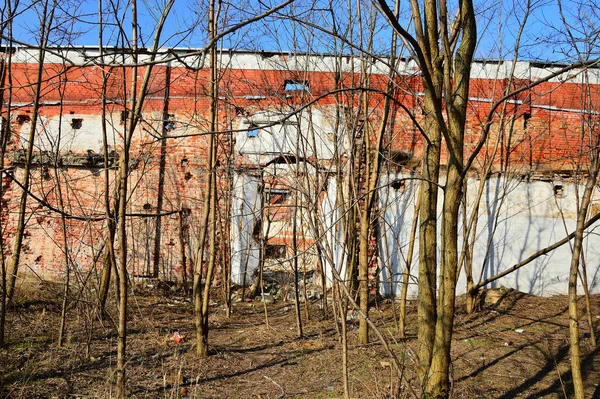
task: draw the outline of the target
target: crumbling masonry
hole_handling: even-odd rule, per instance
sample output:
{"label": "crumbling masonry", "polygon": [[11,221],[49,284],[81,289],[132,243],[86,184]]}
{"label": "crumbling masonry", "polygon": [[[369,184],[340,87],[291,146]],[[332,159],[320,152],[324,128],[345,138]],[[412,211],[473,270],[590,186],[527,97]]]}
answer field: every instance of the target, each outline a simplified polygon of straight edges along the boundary
{"label": "crumbling masonry", "polygon": [[[385,89],[387,67],[380,61],[370,60],[368,113],[362,112],[358,60],[322,55],[233,51],[220,54],[218,114],[219,258],[230,261],[234,283],[249,284],[263,256],[267,268],[287,268],[292,257],[292,239],[296,237],[301,267],[331,275],[331,268],[345,269],[346,255],[338,221],[342,212],[338,192],[345,187],[347,165],[361,162],[351,141],[378,121],[383,101],[380,91]],[[2,137],[9,140],[2,197],[4,253],[9,256],[20,196],[27,131],[36,123],[31,194],[20,272],[59,277],[64,269],[57,184],[62,184],[72,260],[82,275],[101,268],[105,235],[103,195],[104,161],[101,128],[102,67],[108,76],[106,118],[110,141],[108,165],[113,175],[122,146],[122,131],[127,112],[131,70],[122,66],[129,56],[113,50],[100,59],[99,49],[85,47],[50,51],[46,57],[39,119],[31,121],[34,82],[38,66],[36,50],[18,48],[11,54],[3,53],[2,69],[12,56],[12,97],[9,102],[4,78]],[[584,87],[580,71],[569,72],[510,98],[497,113],[490,137],[468,177],[467,208],[470,214],[481,178],[486,180],[472,249],[474,276],[491,276],[574,231],[578,189],[587,166],[586,149],[582,141],[582,122],[599,114],[582,102]],[[208,63],[203,55],[188,56],[192,49],[172,49],[160,56],[177,60],[155,66],[133,148],[127,225],[131,236],[129,273],[136,276],[158,275],[172,280],[191,275],[204,195],[208,127]],[[399,63],[392,123],[386,142],[371,248],[371,280],[383,294],[397,294],[406,262],[423,139],[416,125],[422,118],[420,104],[423,97],[419,71],[411,59]],[[512,61],[479,61],[473,65],[466,137],[466,155],[476,146],[490,108],[510,84],[515,89],[559,69],[560,65],[518,62],[511,77]],[[496,283],[528,292],[547,295],[566,292],[570,251],[567,244]],[[592,292],[599,292],[600,244],[597,226],[587,232],[585,255]],[[600,70],[588,70],[592,103],[599,104]],[[600,212],[600,195],[596,189],[590,217]],[[484,164],[493,158],[491,171],[483,177]],[[225,239],[232,244],[226,252]]]}

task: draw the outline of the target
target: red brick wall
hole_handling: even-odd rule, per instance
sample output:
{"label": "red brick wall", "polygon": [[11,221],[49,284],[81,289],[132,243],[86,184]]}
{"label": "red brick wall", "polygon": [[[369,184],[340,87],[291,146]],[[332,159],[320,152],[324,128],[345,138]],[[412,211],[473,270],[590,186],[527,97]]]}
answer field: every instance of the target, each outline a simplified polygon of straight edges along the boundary
{"label": "red brick wall", "polygon": [[[487,157],[492,156],[495,140],[501,140],[494,161],[494,170],[500,170],[505,158],[510,162],[502,170],[523,173],[559,171],[567,173],[585,162],[585,147],[581,135],[582,114],[576,110],[585,109],[582,86],[574,83],[548,82],[519,94],[494,114],[488,142],[474,164],[474,168],[481,168]],[[350,107],[359,105],[363,91],[352,89],[358,85],[358,75],[344,73],[341,87],[348,89],[335,95],[327,95],[335,87],[332,73],[262,70],[224,70],[220,75],[219,128],[223,131],[239,128],[240,112],[252,113],[262,109],[289,109],[313,101],[326,112],[333,110],[337,99]],[[94,220],[67,220],[68,255],[83,277],[93,265],[100,266],[105,230],[104,221],[98,220],[103,214],[104,173],[101,169],[79,168],[45,169],[36,165],[32,177],[32,193],[58,208],[55,172],[60,176],[66,213]],[[131,196],[128,207],[130,214],[156,213],[159,178],[160,142],[167,66],[156,66],[153,70],[143,112],[145,121],[136,130],[132,156],[140,161],[130,176]],[[195,246],[204,195],[207,135],[198,135],[167,140],[163,212],[189,209],[189,249]],[[102,83],[100,66],[71,67],[49,64],[44,66],[41,116],[59,116],[61,102],[64,115],[82,115],[86,124],[85,115],[100,115]],[[64,269],[65,253],[63,249],[61,217],[30,198],[27,229],[23,248],[22,271],[30,268],[39,273],[60,274]],[[207,117],[210,103],[207,84],[208,70],[195,71],[182,68],[171,68],[168,113],[173,114],[176,128],[170,135],[206,133],[208,127]],[[422,152],[423,139],[404,109],[413,110],[417,120],[423,119],[419,109],[422,88],[418,77],[397,78],[396,103],[392,135],[388,142],[390,149],[412,154],[415,165]],[[473,79],[466,128],[466,156],[470,154],[480,139],[491,105],[486,99],[496,100],[502,96],[508,84],[507,80]],[[144,274],[152,267],[156,219],[136,216],[128,220],[132,253],[130,269],[134,274]],[[17,121],[18,115],[30,115],[37,68],[36,64],[13,64],[12,76],[14,88],[11,125],[14,132],[24,131]],[[108,111],[117,130],[121,130],[119,118],[130,90],[131,68],[106,68]],[[179,255],[179,223],[177,213],[162,218],[161,260],[167,277],[180,275],[182,266]],[[3,199],[5,253],[10,253],[21,189],[5,177]],[[219,179],[220,195],[226,194],[228,162],[240,165],[241,159],[228,160],[224,155],[230,151],[231,140],[227,132],[219,135]],[[383,100],[383,95],[370,92],[368,121],[375,130]],[[285,80],[309,81],[310,93],[286,93],[283,89]],[[370,81],[371,89],[385,90],[386,76],[374,74]],[[10,163],[15,178],[22,181],[22,167]],[[598,86],[591,87],[592,105],[600,99]],[[20,148],[15,134],[9,148],[11,152]],[[521,80],[513,82],[512,88],[517,88],[530,82]],[[140,67],[137,74],[139,83],[146,69]],[[502,133],[498,127],[502,119],[506,128]]]}

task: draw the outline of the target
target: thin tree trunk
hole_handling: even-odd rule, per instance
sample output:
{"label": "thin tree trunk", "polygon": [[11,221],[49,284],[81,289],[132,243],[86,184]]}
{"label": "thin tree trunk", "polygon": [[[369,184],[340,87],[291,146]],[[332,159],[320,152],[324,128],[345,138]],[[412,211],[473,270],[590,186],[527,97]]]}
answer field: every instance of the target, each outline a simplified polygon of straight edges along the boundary
{"label": "thin tree trunk", "polygon": [[[369,234],[370,212],[364,209],[361,215],[359,242],[359,273],[358,277],[359,281],[359,302],[360,308],[364,313],[368,315],[369,308],[368,304],[369,300],[368,270],[369,262]],[[368,343],[368,325],[365,319],[361,317],[359,320],[359,343],[363,344],[363,345]]]}
{"label": "thin tree trunk", "polygon": [[[218,94],[217,65],[216,43],[213,43],[210,49],[210,117],[209,126],[210,134],[209,141],[208,168],[207,172],[208,182],[207,194],[208,198],[208,207],[205,211],[209,216],[209,223],[208,227],[209,237],[209,258],[202,298],[201,311],[199,315],[200,321],[199,326],[197,322],[198,334],[197,353],[199,357],[208,357],[208,315],[211,284],[216,262],[216,187],[217,143],[216,139]],[[214,41],[216,34],[216,21],[217,15],[216,0],[211,0],[209,10],[209,38]]]}
{"label": "thin tree trunk", "polygon": [[136,120],[139,112],[137,101],[137,76],[138,72],[137,61],[138,26],[137,21],[137,0],[131,1],[132,46],[132,56],[134,65],[132,69],[131,84],[131,90],[128,116],[124,125],[124,142],[118,172],[119,189],[118,193],[117,222],[119,254],[118,269],[120,295],[118,301],[118,328],[116,398],[120,399],[127,397],[125,384],[126,378],[126,359],[127,333],[127,309],[128,287],[127,260],[127,239],[126,218],[130,147]]}
{"label": "thin tree trunk", "polygon": [[167,65],[165,69],[165,84],[163,104],[162,127],[161,125],[162,138],[160,147],[159,170],[159,174],[157,191],[156,220],[156,226],[154,238],[153,263],[152,276],[158,279],[160,271],[161,247],[162,223],[162,219],[161,214],[163,209],[165,178],[167,141],[167,136],[170,129],[169,102],[169,98],[171,79],[171,66]]}
{"label": "thin tree trunk", "polygon": [[591,295],[589,289],[588,281],[587,276],[587,266],[585,260],[585,256],[582,250],[581,257],[581,274],[580,278],[582,283],[585,295],[587,321],[589,326],[590,332],[590,342],[591,346],[595,348],[597,346],[597,342],[594,327],[593,317],[591,307]]}
{"label": "thin tree trunk", "polygon": [[[360,306],[364,314],[368,316],[369,287],[368,280],[369,258],[369,243],[371,219],[377,196],[377,188],[381,166],[383,143],[384,136],[387,130],[391,106],[391,97],[394,92],[393,76],[395,71],[391,67],[388,73],[388,80],[386,90],[387,95],[384,100],[383,112],[374,147],[370,149],[370,133],[368,129],[363,132],[364,138],[367,164],[366,167],[366,188],[364,209],[362,210],[360,223],[359,254],[359,280]],[[368,324],[365,317],[359,318],[359,342],[362,344],[368,344]],[[396,61],[396,51],[397,33],[392,31],[392,36],[390,60],[390,65],[395,65]],[[399,7],[400,1],[395,1],[395,13],[399,13]],[[367,113],[365,111],[365,126],[368,126]],[[365,100],[365,107],[368,107],[368,100]]]}
{"label": "thin tree trunk", "polygon": [[[105,241],[105,251],[104,264],[102,270],[99,291],[99,313],[101,317],[104,313],[110,287],[111,275],[114,272],[116,282],[115,286],[118,302],[120,297],[120,287],[118,275],[115,248],[114,248],[116,229],[116,225],[113,212],[111,208],[110,189],[110,176],[109,149],[106,118],[107,98],[107,85],[108,79],[105,67],[101,67],[102,84],[101,95],[101,123],[104,163],[104,193],[105,219],[107,235]],[[98,0],[99,14],[99,45],[100,61],[104,64],[103,33],[102,0]],[[119,180],[117,178],[117,184],[115,188],[115,210],[117,206],[118,191],[119,193],[118,184]]]}
{"label": "thin tree trunk", "polygon": [[[341,334],[342,356],[342,373],[344,392],[344,399],[350,399],[349,377],[348,362],[348,353],[347,330],[347,308],[346,301],[341,298],[341,293],[338,287],[337,293],[339,297],[334,300],[338,303],[339,307],[341,326]],[[335,284],[342,284],[344,283],[336,280]]]}
{"label": "thin tree trunk", "polygon": [[293,260],[292,258],[293,266],[293,277],[295,300],[296,325],[297,329],[297,334],[298,338],[303,338],[303,330],[301,317],[298,276],[298,256],[297,233],[297,219],[298,197],[297,192],[294,196],[295,200],[292,223],[292,240]]}
{"label": "thin tree trunk", "polygon": [[425,130],[428,135],[428,140],[424,150],[421,172],[423,179],[420,185],[419,201],[420,207],[419,218],[421,222],[419,226],[419,268],[417,310],[419,374],[422,386],[425,382],[427,371],[431,362],[435,330],[436,311],[437,253],[437,189],[436,183],[439,179],[439,169],[441,134],[436,120],[431,115],[433,106],[429,95],[425,96]]}
{"label": "thin tree trunk", "polygon": [[[219,262],[221,267],[222,294],[227,318],[230,318],[231,303],[230,302],[230,289],[229,287],[231,279],[229,264],[228,260],[230,256],[229,251],[226,250],[228,246],[227,240],[229,239],[228,235],[225,230],[224,223],[225,219],[230,219],[226,216],[224,217],[219,211],[219,220],[217,224],[219,228],[219,235],[220,239],[219,243],[220,251],[220,258]],[[226,215],[230,214],[226,205],[225,214]],[[223,201],[230,202],[226,197]]]}
{"label": "thin tree trunk", "polygon": [[54,1],[52,6],[49,11],[49,0],[45,0],[42,7],[40,41],[40,46],[38,54],[38,66],[33,99],[32,98],[33,106],[31,118],[31,125],[28,133],[25,163],[23,172],[22,191],[19,204],[18,216],[12,255],[8,267],[9,272],[6,291],[6,302],[12,301],[16,283],[20,260],[22,244],[25,230],[28,194],[30,187],[30,174],[35,137],[40,105],[40,99],[43,80],[44,62],[46,53],[45,48],[47,44],[51,28],[54,12],[56,5],[56,0]]}
{"label": "thin tree trunk", "polygon": [[[56,186],[60,210],[61,210],[61,222],[63,246],[62,251],[65,257],[65,282],[58,333],[57,346],[62,348],[64,341],[64,336],[66,329],[66,323],[68,300],[70,287],[71,267],[69,245],[67,235],[67,223],[65,215],[65,209],[62,186],[60,179],[58,160],[60,155],[60,149],[62,133],[63,105],[62,100],[59,109],[59,120],[58,135],[54,157],[54,174],[56,181]],[[64,94],[67,82],[66,79],[59,88],[59,93]]]}
{"label": "thin tree trunk", "polygon": [[[131,4],[132,20],[132,56],[133,60],[130,105],[130,110],[125,124],[123,150],[119,160],[118,177],[118,223],[117,227],[118,233],[119,257],[118,268],[120,292],[118,306],[118,327],[116,389],[116,397],[120,399],[126,396],[126,360],[127,326],[128,275],[127,270],[127,240],[126,217],[130,150],[134,132],[141,117],[144,100],[146,96],[152,71],[152,64],[147,65],[142,80],[139,91],[137,89],[138,70],[137,63],[138,46],[137,0],[132,0]],[[154,61],[160,42],[161,33],[168,15],[175,0],[169,0],[164,9],[156,28],[153,45],[150,51],[150,62]]]}
{"label": "thin tree trunk", "polygon": [[[453,83],[451,68],[447,61],[444,70],[445,77],[444,81],[446,98],[452,94],[451,101],[447,101],[449,120],[446,141],[448,156],[448,168],[444,194],[441,241],[442,245],[442,254],[440,275],[439,298],[434,342],[431,365],[429,369],[425,395],[435,398],[446,398],[450,396],[450,378],[451,348],[455,310],[456,288],[458,276],[459,249],[458,238],[459,209],[462,202],[463,188],[465,179],[462,173],[464,154],[464,134],[469,88],[470,69],[476,41],[476,26],[474,12],[471,2],[465,1],[461,3],[463,37],[456,54],[454,67],[454,75],[460,82]],[[445,38],[443,47],[446,54],[450,51]],[[442,18],[442,26],[447,22]]]}
{"label": "thin tree trunk", "polygon": [[[0,165],[4,165],[6,152],[6,147],[11,137],[11,128],[10,124],[12,107],[12,57],[9,56],[0,60],[0,116],[5,103],[5,93],[7,94],[6,99],[6,123],[0,128],[2,133],[0,136]],[[7,296],[7,277],[6,260],[4,252],[5,246],[2,221],[3,219],[4,208],[0,206],[0,262],[1,272],[0,315],[0,349],[5,345],[5,331]],[[13,45],[12,38],[12,22],[14,15],[11,1],[7,1],[7,24],[7,54],[12,54]],[[4,176],[0,175],[0,194],[4,192],[3,177]],[[0,123],[4,122],[0,118]],[[1,32],[4,36],[4,31]]]}
{"label": "thin tree trunk", "polygon": [[[305,319],[307,322],[310,320],[309,303],[308,292],[307,288],[306,267],[306,256],[303,259],[303,272],[302,276],[303,280],[304,309],[305,315]],[[301,202],[300,205],[300,221],[304,220],[304,209]],[[305,230],[301,225],[301,237],[303,238],[303,242],[305,242],[306,238],[305,234]],[[296,171],[300,170],[299,169],[299,163],[297,159],[296,164]],[[296,202],[299,203],[298,199]],[[296,203],[296,208],[298,205]],[[296,193],[299,195],[299,192]],[[296,251],[297,253],[297,246]]]}
{"label": "thin tree trunk", "polygon": [[462,179],[457,168],[451,166],[448,171],[448,178],[445,191],[442,230],[442,243],[444,250],[441,261],[439,296],[437,310],[437,318],[435,328],[435,340],[432,353],[432,359],[427,378],[426,394],[434,398],[448,397],[450,390],[449,382],[450,348],[452,339],[458,266],[458,243],[456,239],[458,235],[458,218],[462,184]]}
{"label": "thin tree trunk", "polygon": [[586,217],[597,180],[598,172],[598,157],[596,156],[592,163],[580,207],[578,211],[577,222],[577,227],[575,233],[570,267],[568,292],[569,302],[569,324],[571,368],[574,390],[574,397],[577,399],[583,399],[585,396],[581,366],[581,360],[579,338],[579,319],[577,299],[577,285],[579,265],[582,254],[584,230]]}
{"label": "thin tree trunk", "polygon": [[178,239],[179,237],[179,244],[180,256],[182,267],[182,278],[183,282],[184,292],[186,296],[189,294],[188,280],[187,269],[187,263],[185,247],[185,225],[184,220],[185,216],[184,213],[184,209],[181,209],[178,214],[179,232]]}
{"label": "thin tree trunk", "polygon": [[268,309],[266,305],[264,291],[264,271],[266,247],[268,241],[270,230],[271,220],[269,215],[269,211],[265,208],[266,201],[265,200],[265,191],[264,176],[263,174],[262,183],[262,187],[260,195],[261,201],[261,226],[266,218],[266,227],[264,233],[261,227],[260,235],[259,274],[257,283],[260,284],[260,290],[263,306],[265,325],[268,329],[269,326]]}
{"label": "thin tree trunk", "polygon": [[416,236],[418,225],[419,203],[418,196],[417,199],[414,210],[414,216],[411,228],[411,232],[408,245],[409,245],[405,271],[403,275],[399,315],[399,325],[398,329],[400,338],[404,339],[406,335],[406,312],[408,288],[410,276],[410,272],[414,251]]}
{"label": "thin tree trunk", "polygon": [[226,172],[226,189],[223,196],[225,203],[224,217],[221,224],[222,228],[221,252],[224,272],[223,280],[225,285],[224,290],[226,312],[226,316],[229,320],[232,310],[232,292],[231,288],[232,280],[231,249],[231,233],[232,197],[234,161],[234,156],[235,150],[234,145],[233,118],[229,117],[229,128],[231,132],[227,136],[227,146],[229,150],[227,154]]}

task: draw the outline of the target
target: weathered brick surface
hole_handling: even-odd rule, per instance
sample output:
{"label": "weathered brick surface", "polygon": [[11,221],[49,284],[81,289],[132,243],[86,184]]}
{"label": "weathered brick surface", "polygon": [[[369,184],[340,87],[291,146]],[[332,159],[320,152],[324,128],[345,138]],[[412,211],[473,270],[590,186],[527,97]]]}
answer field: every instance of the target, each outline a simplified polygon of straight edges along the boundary
{"label": "weathered brick surface", "polygon": [[[134,215],[127,220],[131,252],[130,271],[143,276],[152,269],[156,218],[139,216],[157,212],[161,150],[166,74],[171,73],[167,112],[174,124],[169,136],[185,136],[166,140],[162,212],[185,210],[186,219],[185,246],[189,265],[199,228],[205,187],[209,99],[208,94],[209,70],[196,70],[159,65],[153,69],[143,111],[143,121],[136,131],[131,156],[138,161],[130,177],[130,197],[127,210]],[[101,266],[105,226],[101,219],[104,212],[104,173],[102,168],[37,166],[33,169],[31,192],[38,199],[28,198],[29,216],[23,249],[22,270],[31,269],[38,273],[59,275],[63,272],[66,255],[82,275]],[[488,142],[474,164],[476,170],[493,154],[495,141],[501,140],[494,159],[494,169],[524,174],[557,172],[568,173],[586,163],[587,144],[581,132],[587,106],[582,85],[570,82],[548,82],[514,96],[494,114]],[[363,91],[353,89],[359,85],[359,75],[343,73],[341,86],[349,90],[327,95],[334,89],[335,78],[332,73],[271,70],[225,70],[220,72],[219,129],[219,174],[220,216],[224,218],[227,174],[231,166],[244,164],[244,159],[228,159],[232,144],[229,130],[238,128],[241,116],[266,109],[289,111],[311,101],[324,112],[332,114],[337,100],[351,110],[359,104]],[[84,127],[91,116],[97,117],[101,114],[102,70],[99,66],[71,67],[55,64],[45,64],[40,113],[42,122],[62,114],[67,124],[75,116],[82,118]],[[423,117],[418,106],[422,100],[422,85],[417,76],[397,78],[391,137],[386,142],[391,150],[410,154],[415,166],[422,153],[423,138],[407,114],[408,109],[419,122]],[[31,114],[37,68],[36,64],[14,64],[12,72],[13,83],[11,128],[14,134],[8,148],[10,152],[18,151],[30,126],[25,117]],[[504,80],[472,79],[465,149],[467,157],[478,143],[492,103],[503,95],[509,82]],[[120,117],[130,95],[132,68],[104,67],[107,74],[107,116],[111,143],[120,151],[123,125]],[[169,278],[181,275],[180,242],[178,212],[162,217],[160,256],[162,273]],[[10,178],[4,178],[3,213],[5,253],[10,254],[21,190]],[[59,209],[57,181],[61,185],[65,213],[89,220],[67,219],[67,251],[63,251],[62,225],[60,215],[40,204],[38,198]],[[367,122],[375,132],[384,97],[371,91]],[[283,90],[285,80],[309,81],[309,93],[288,93]],[[386,76],[373,75],[369,86],[375,90],[385,90]],[[23,167],[6,161],[13,177],[22,182]],[[591,88],[592,105],[600,99],[597,86]],[[512,89],[531,83],[525,79],[512,82]],[[138,86],[146,70],[142,66],[137,72]],[[283,244],[290,240],[289,232],[278,238]],[[110,185],[112,194],[114,170],[110,170]],[[40,128],[37,135],[55,134]],[[94,126],[100,138],[100,123]]]}

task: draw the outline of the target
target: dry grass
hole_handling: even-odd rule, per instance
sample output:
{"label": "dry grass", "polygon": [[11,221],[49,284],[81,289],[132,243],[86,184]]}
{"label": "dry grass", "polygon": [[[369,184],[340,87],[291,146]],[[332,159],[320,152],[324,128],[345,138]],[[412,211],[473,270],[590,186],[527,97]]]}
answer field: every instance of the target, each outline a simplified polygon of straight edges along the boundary
{"label": "dry grass", "polygon": [[[331,319],[325,319],[314,303],[311,309],[312,318],[305,325],[306,339],[295,339],[294,308],[289,304],[278,302],[269,306],[270,328],[264,327],[262,303],[236,303],[231,319],[225,318],[223,306],[212,306],[210,341],[213,355],[201,361],[194,356],[194,329],[191,304],[172,293],[143,289],[131,301],[128,348],[128,391],[132,397],[155,398],[331,398],[341,397],[341,352],[335,328]],[[570,393],[567,315],[566,297],[540,298],[513,292],[494,307],[485,307],[471,316],[459,312],[456,319],[453,353],[454,398],[562,398]],[[16,306],[11,309],[7,327],[9,343],[1,352],[2,396],[14,398],[111,397],[114,364],[116,357],[116,333],[109,316],[103,323],[95,319],[89,357],[86,352],[86,307],[81,305],[70,309],[66,346],[56,348],[60,289],[50,285],[23,286]],[[357,326],[350,324],[350,380],[353,398],[386,398],[398,392],[398,378],[387,365],[387,356],[377,341],[365,347],[356,345]],[[585,337],[582,341],[584,360],[584,374],[589,397],[600,397],[600,354]],[[394,341],[393,348],[405,362],[405,376],[414,386],[414,365],[404,353],[405,345],[415,346],[415,309],[411,304],[408,325],[410,338],[404,343]],[[372,311],[372,316],[393,342],[394,334],[390,303],[381,303]],[[176,330],[187,338],[177,344],[169,339]],[[600,296],[593,297],[595,315],[600,309]],[[587,333],[590,328],[584,323],[582,332]]]}

